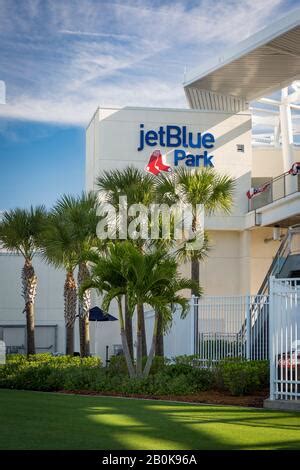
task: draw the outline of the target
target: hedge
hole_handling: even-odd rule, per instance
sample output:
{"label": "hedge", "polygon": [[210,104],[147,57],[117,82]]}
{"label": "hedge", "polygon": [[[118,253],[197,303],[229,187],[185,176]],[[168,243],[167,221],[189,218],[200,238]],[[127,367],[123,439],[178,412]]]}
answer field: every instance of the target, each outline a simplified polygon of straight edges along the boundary
{"label": "hedge", "polygon": [[77,390],[85,390],[110,393],[119,393],[124,395],[139,394],[152,396],[159,395],[187,395],[209,390],[218,390],[235,395],[242,395],[265,389],[268,385],[268,362],[260,361],[226,360],[211,368],[201,368],[195,365],[195,356],[182,356],[170,361],[163,358],[155,358],[149,377],[141,379],[129,379],[124,358],[120,356],[112,358],[108,367],[104,368],[99,358],[83,358],[67,356],[53,356],[49,354],[38,354],[27,358],[22,355],[14,355],[8,356],[6,365],[0,366],[0,388],[7,388],[46,391]]}

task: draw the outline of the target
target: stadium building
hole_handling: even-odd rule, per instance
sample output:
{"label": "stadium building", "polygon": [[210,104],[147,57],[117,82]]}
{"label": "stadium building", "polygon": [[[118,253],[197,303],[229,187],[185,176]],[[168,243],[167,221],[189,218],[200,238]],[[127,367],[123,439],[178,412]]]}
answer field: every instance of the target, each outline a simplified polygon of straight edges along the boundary
{"label": "stadium building", "polygon": [[[228,174],[236,179],[234,206],[230,215],[219,213],[205,218],[205,228],[209,231],[212,247],[209,257],[200,265],[200,279],[207,301],[207,317],[216,311],[216,305],[225,305],[229,298],[248,298],[269,295],[269,277],[296,279],[300,277],[300,206],[300,37],[300,9],[211,60],[210,64],[186,73],[183,85],[188,105],[186,109],[127,107],[116,109],[102,107],[97,109],[86,130],[86,190],[96,189],[95,180],[102,170],[121,169],[131,164],[153,174],[184,166],[194,171],[203,166],[212,166],[219,172]],[[40,282],[36,307],[37,345],[40,351],[64,352],[63,287],[63,273],[47,266],[37,256],[35,263]],[[22,259],[17,255],[1,252],[1,283],[0,334],[11,349],[21,351],[26,343],[22,299],[19,293]],[[165,348],[167,355],[195,353],[194,332],[192,318],[174,329],[166,338]],[[98,329],[93,322],[91,328],[92,352],[105,357],[106,345],[111,355],[120,344],[118,322],[105,322]],[[182,268],[188,276],[191,268],[187,265]],[[100,302],[95,296],[94,305]]]}

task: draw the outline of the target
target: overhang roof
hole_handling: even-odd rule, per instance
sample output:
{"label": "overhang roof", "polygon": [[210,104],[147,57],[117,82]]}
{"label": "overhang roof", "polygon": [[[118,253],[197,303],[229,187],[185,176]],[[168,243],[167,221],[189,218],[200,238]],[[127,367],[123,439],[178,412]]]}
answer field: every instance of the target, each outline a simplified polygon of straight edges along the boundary
{"label": "overhang roof", "polygon": [[184,89],[191,108],[228,110],[237,111],[245,108],[247,102],[269,94],[288,85],[295,80],[300,79],[300,8],[293,11],[287,16],[240,43],[217,58],[204,69],[202,68],[192,70],[185,75]]}

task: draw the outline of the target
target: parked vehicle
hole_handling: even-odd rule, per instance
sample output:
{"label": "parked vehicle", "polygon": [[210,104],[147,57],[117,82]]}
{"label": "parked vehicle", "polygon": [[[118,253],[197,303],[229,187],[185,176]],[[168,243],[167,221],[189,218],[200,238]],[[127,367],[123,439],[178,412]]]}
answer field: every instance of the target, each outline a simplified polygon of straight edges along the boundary
{"label": "parked vehicle", "polygon": [[[282,353],[277,356],[278,360],[277,364],[278,364],[277,370],[278,390],[279,394],[281,392],[290,394],[290,393],[294,394],[300,386],[300,340],[292,342],[292,346],[290,351]],[[286,384],[281,383],[283,380]]]}

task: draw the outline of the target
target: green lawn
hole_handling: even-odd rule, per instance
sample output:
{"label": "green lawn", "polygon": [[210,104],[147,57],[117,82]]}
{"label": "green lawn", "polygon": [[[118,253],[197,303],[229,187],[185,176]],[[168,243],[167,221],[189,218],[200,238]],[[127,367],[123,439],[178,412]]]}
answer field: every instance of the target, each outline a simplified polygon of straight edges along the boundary
{"label": "green lawn", "polygon": [[87,397],[23,391],[0,390],[0,449],[150,449],[300,449],[300,414],[233,407],[181,404],[158,401],[133,400],[104,397]]}

